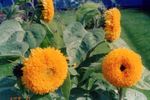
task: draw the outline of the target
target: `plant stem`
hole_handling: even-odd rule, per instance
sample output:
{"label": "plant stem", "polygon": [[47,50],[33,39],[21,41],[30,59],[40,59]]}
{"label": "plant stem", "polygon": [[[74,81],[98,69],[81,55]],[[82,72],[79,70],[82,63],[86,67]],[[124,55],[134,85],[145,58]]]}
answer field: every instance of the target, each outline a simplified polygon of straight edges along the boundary
{"label": "plant stem", "polygon": [[124,100],[123,97],[124,96],[123,93],[123,88],[118,88],[119,98],[119,100]]}
{"label": "plant stem", "polygon": [[85,58],[86,59],[88,59],[92,51],[94,51],[97,46],[102,43],[106,41],[102,41],[100,42],[94,47],[89,51],[88,52]]}

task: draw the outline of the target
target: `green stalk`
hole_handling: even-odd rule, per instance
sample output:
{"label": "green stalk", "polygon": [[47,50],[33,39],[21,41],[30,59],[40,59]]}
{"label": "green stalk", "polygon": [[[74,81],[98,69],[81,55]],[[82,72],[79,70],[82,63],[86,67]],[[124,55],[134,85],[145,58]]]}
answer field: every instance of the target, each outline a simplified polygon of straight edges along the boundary
{"label": "green stalk", "polygon": [[118,88],[119,98],[119,100],[124,100],[124,92],[125,94],[124,88]]}
{"label": "green stalk", "polygon": [[123,91],[121,87],[118,92],[119,92],[119,100],[122,100],[122,91]]}

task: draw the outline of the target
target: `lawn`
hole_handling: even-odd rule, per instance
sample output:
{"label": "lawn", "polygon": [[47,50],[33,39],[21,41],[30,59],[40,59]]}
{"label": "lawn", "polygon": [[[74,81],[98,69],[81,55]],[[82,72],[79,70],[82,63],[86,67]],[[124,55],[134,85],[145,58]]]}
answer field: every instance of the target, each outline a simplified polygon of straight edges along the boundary
{"label": "lawn", "polygon": [[149,69],[150,69],[150,43],[149,45],[150,41],[150,12],[143,11],[139,10],[134,10],[128,9],[126,10],[122,10],[122,34],[123,32],[122,36],[128,43],[132,49],[136,50],[142,57],[144,65]]}

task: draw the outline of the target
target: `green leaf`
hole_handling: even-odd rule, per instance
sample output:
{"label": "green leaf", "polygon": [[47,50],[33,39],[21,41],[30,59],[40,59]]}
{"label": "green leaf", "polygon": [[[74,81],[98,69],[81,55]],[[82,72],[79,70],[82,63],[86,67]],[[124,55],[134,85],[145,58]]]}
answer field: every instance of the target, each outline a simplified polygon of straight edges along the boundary
{"label": "green leaf", "polygon": [[0,65],[0,77],[3,77],[13,75],[12,70],[13,72],[13,67],[15,67],[11,64],[2,64],[4,65]]}
{"label": "green leaf", "polygon": [[0,88],[7,87],[11,87],[15,85],[17,80],[16,79],[15,77],[3,77],[5,78],[1,78],[0,81]]}
{"label": "green leaf", "polygon": [[4,21],[2,24],[1,22],[0,28],[1,32],[0,33],[0,44],[7,42],[12,36],[14,33],[19,32],[24,32],[24,31],[21,26],[17,21],[13,20],[8,20]]}
{"label": "green leaf", "polygon": [[91,56],[96,56],[101,55],[101,56],[97,58],[103,58],[103,56],[104,56],[111,51],[110,47],[109,47],[107,42],[102,42],[104,43],[100,43],[95,49],[92,53]]}
{"label": "green leaf", "polygon": [[86,68],[88,69],[84,71],[86,72],[84,73],[82,78],[81,81],[82,82],[89,78],[92,72],[94,72],[94,69],[92,68]]}
{"label": "green leaf", "polygon": [[61,18],[58,18],[61,16],[57,17],[56,15],[56,18],[49,24],[49,28],[50,28],[54,37],[55,44],[57,48],[63,48],[64,46],[63,36],[63,32],[65,28],[65,25],[63,23]]}
{"label": "green leaf", "polygon": [[55,43],[53,33],[49,31],[47,31],[47,33],[45,37],[40,46],[41,47],[43,48],[48,47],[50,46],[55,47],[56,44]]}
{"label": "green leaf", "polygon": [[102,74],[103,73],[98,72],[100,73],[91,73],[90,79],[91,77],[94,81],[95,79],[95,81],[93,85],[93,89],[94,91],[101,90],[108,92],[114,91],[117,89],[115,87],[105,80]]}
{"label": "green leaf", "polygon": [[80,64],[79,67],[83,67],[81,68],[85,67],[94,68],[96,72],[102,72],[101,69],[101,62],[107,53],[110,52],[110,48],[108,46],[104,41],[103,43],[101,43],[97,46],[96,47],[91,53],[89,57]]}
{"label": "green leaf", "polygon": [[3,65],[1,66],[5,65],[3,66],[7,65],[7,64],[17,61],[15,60],[20,58],[19,57],[13,56],[0,56],[0,65]]}
{"label": "green leaf", "polygon": [[8,60],[6,61],[11,60],[8,58],[16,58],[20,56],[25,54],[25,53],[28,49],[28,44],[24,43],[23,40],[24,35],[24,31],[21,26],[17,21],[13,20],[6,20],[8,21],[4,21],[0,26],[0,31],[1,29],[0,36],[0,62],[7,62],[3,60]]}
{"label": "green leaf", "polygon": [[77,71],[72,67],[69,67],[69,70],[70,74],[76,76],[74,75],[78,75]]}
{"label": "green leaf", "polygon": [[5,77],[1,79],[0,80],[0,99],[3,100],[8,100],[16,98],[16,97],[22,99],[22,96],[20,91],[14,87],[16,83],[16,78],[12,77]]}
{"label": "green leaf", "polygon": [[[99,24],[99,21],[101,18],[101,14],[99,10],[98,11],[99,5],[98,4],[90,2],[89,2],[87,3],[86,3],[80,7],[77,11],[76,16],[76,20],[80,22],[81,23],[86,27],[90,28],[96,26],[98,27],[100,25],[96,25]],[[96,22],[97,20],[98,22]]]}
{"label": "green leaf", "polygon": [[36,38],[35,40],[33,33],[30,31],[26,31],[24,39],[24,41],[28,43],[30,48],[33,48],[37,46],[36,42]]}
{"label": "green leaf", "polygon": [[131,89],[127,89],[125,96],[125,99],[128,100],[147,100],[147,98],[144,94],[137,90]]}
{"label": "green leaf", "polygon": [[47,46],[57,47],[56,44],[57,46],[54,35],[55,31],[53,34],[53,32],[49,26],[47,22],[46,24],[45,22],[41,20],[42,25],[46,28],[46,31],[47,33],[44,40],[43,41],[40,46],[43,47],[49,47]]}
{"label": "green leaf", "polygon": [[113,91],[107,91],[100,90],[96,91],[93,91],[91,94],[93,98],[91,99],[94,100],[119,100],[117,94]]}
{"label": "green leaf", "polygon": [[81,20],[86,13],[94,9],[98,9],[99,5],[95,3],[89,2],[83,5],[78,9],[76,14],[77,18],[77,20],[81,21]]}
{"label": "green leaf", "polygon": [[103,30],[99,31],[99,33],[95,32],[90,32],[86,31],[82,25],[80,23],[76,22],[68,26],[64,32],[64,36],[63,36],[66,47],[67,52],[69,59],[70,62],[69,62],[72,66],[75,62],[77,65],[77,66],[84,60],[88,57],[95,47],[103,41],[104,41]]}
{"label": "green leaf", "polygon": [[67,77],[63,84],[61,88],[62,95],[64,96],[66,100],[70,100],[69,99],[70,94],[71,86],[70,74],[68,73]]}
{"label": "green leaf", "polygon": [[150,90],[150,71],[144,67],[144,71],[141,79],[136,85],[135,87],[139,89],[146,90]]}
{"label": "green leaf", "polygon": [[100,73],[91,73],[91,78],[98,80],[103,80],[103,76],[102,73],[98,72]]}
{"label": "green leaf", "polygon": [[88,92],[80,88],[74,88],[73,90],[72,88],[71,94],[69,100],[93,100],[91,96],[90,98],[90,94],[86,93]]}
{"label": "green leaf", "polygon": [[129,48],[128,44],[122,39],[121,38],[113,42],[109,43],[108,43],[111,49],[122,48],[122,47],[127,48]]}
{"label": "green leaf", "polygon": [[54,100],[52,99],[50,94],[46,94],[44,95],[33,95],[31,98],[31,100]]}
{"label": "green leaf", "polygon": [[8,20],[4,22],[3,22],[0,27],[1,30],[0,35],[0,56],[9,56],[16,55],[14,56],[24,55],[24,54],[27,50],[28,49],[28,45],[26,43],[22,42],[24,35],[24,31],[21,27],[21,26],[17,21],[13,20]]}
{"label": "green leaf", "polygon": [[77,76],[75,76],[71,78],[71,82],[72,88],[76,88],[78,85],[78,80]]}
{"label": "green leaf", "polygon": [[95,81],[96,81],[96,79],[90,78],[88,81],[88,83],[87,90],[91,90],[93,86]]}
{"label": "green leaf", "polygon": [[35,23],[31,24],[26,24],[23,26],[26,32],[24,37],[24,41],[28,43],[30,48],[34,48],[40,45],[45,37],[46,33],[46,30],[45,29],[42,25]]}
{"label": "green leaf", "polygon": [[[94,79],[99,79],[101,76],[99,73],[100,73],[100,64],[98,64],[98,66],[89,66],[89,67],[82,67],[81,70],[84,70],[83,77],[81,78],[81,82],[85,81],[87,79],[90,77],[94,78]],[[94,75],[94,77],[93,76]],[[97,64],[96,64],[97,65]],[[97,72],[97,73],[96,72]],[[96,75],[95,75],[96,74]]]}
{"label": "green leaf", "polygon": [[28,49],[28,44],[27,44],[23,42],[19,42],[13,41],[15,42],[10,42],[6,43],[8,42],[1,44],[0,45],[0,55],[1,57],[4,56],[2,57],[7,56],[20,56],[25,54],[25,53]]}
{"label": "green leaf", "polygon": [[14,87],[2,87],[4,88],[0,88],[0,95],[1,93],[0,98],[2,100],[10,100],[12,97],[12,99],[18,97],[16,98],[20,98],[21,100],[22,96],[21,93]]}

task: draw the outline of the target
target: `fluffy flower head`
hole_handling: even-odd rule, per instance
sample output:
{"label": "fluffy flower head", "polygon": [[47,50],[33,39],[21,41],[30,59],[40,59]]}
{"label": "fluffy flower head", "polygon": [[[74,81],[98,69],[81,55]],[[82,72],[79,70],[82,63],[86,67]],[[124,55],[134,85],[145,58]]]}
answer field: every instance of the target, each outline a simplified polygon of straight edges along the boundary
{"label": "fluffy flower head", "polygon": [[42,4],[43,8],[42,13],[43,19],[45,22],[49,22],[53,19],[54,15],[54,9],[53,0],[42,0]]}
{"label": "fluffy flower head", "polygon": [[36,49],[32,49],[31,53],[29,57],[29,58],[24,61],[24,67],[22,68],[23,72],[22,81],[25,86],[34,93],[39,94],[44,94],[46,93],[55,91],[57,88],[61,86],[66,78],[67,74],[67,62],[65,57],[59,50],[52,48],[43,48],[45,49],[38,48],[34,48]]}
{"label": "fluffy flower head", "polygon": [[143,70],[142,66],[143,66],[142,64],[141,57],[136,53],[128,49],[124,48],[119,48],[117,49],[116,49],[110,52],[104,59],[102,65],[102,70],[103,74],[106,79],[107,80],[112,84],[115,86],[120,87],[129,87],[135,85],[140,79],[142,75],[142,70]]}
{"label": "fluffy flower head", "polygon": [[120,21],[121,17],[120,11],[116,8],[111,8],[113,9],[110,9],[106,11],[104,16],[105,20],[105,29],[104,27],[105,33],[105,38],[109,41],[113,41],[119,38],[120,37],[121,29]]}

